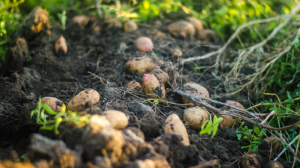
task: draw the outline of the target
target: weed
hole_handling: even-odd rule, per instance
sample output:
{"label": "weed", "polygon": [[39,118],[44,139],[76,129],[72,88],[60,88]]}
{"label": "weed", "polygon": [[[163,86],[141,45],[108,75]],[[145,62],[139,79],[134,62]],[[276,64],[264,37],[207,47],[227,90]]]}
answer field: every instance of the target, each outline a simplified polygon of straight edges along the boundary
{"label": "weed", "polygon": [[66,10],[63,10],[62,13],[58,13],[57,15],[61,22],[61,29],[64,30],[66,29],[66,22],[67,18],[66,14]]}
{"label": "weed", "polygon": [[199,134],[201,135],[207,133],[209,134],[214,133],[212,134],[212,138],[214,137],[217,132],[218,128],[218,127],[220,123],[223,119],[224,118],[220,117],[218,118],[215,114],[213,120],[210,118],[210,119],[205,121],[202,126],[201,129],[200,133]]}

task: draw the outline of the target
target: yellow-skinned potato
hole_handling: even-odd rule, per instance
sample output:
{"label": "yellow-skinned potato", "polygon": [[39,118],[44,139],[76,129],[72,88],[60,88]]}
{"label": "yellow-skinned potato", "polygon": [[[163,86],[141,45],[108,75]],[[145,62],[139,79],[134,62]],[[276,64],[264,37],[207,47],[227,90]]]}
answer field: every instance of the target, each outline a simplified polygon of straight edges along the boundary
{"label": "yellow-skinned potato", "polygon": [[195,27],[190,22],[186,21],[178,21],[174,23],[173,23],[168,26],[168,31],[172,34],[176,35],[179,34],[183,36],[183,37],[190,36],[194,36],[195,34]]}
{"label": "yellow-skinned potato", "polygon": [[215,32],[213,30],[207,29],[202,29],[204,30],[197,31],[196,37],[198,40],[207,41],[213,40],[215,37]]}
{"label": "yellow-skinned potato", "polygon": [[[200,85],[192,82],[188,82],[183,85],[183,91],[193,96],[196,96],[209,98],[209,91],[208,93],[207,89]],[[184,97],[182,97],[182,101],[187,104],[189,104],[189,107],[198,106],[200,106],[200,103],[197,103]],[[209,101],[207,100],[203,100],[204,102],[209,103]]]}
{"label": "yellow-skinned potato", "polygon": [[147,97],[157,99],[165,99],[165,89],[164,85],[160,82],[159,81],[155,76],[156,75],[150,74],[144,74],[142,81],[143,81],[142,87],[144,91],[147,96]]}
{"label": "yellow-skinned potato", "polygon": [[150,57],[144,56],[145,57],[140,57],[129,60],[126,64],[127,70],[136,74],[137,75],[144,73],[148,71],[149,72],[151,71],[158,65],[156,60]]}
{"label": "yellow-skinned potato", "polygon": [[241,160],[240,163],[241,168],[261,168],[261,160],[259,156],[257,154],[253,153],[249,153],[245,155],[244,155]]}
{"label": "yellow-skinned potato", "polygon": [[266,164],[265,168],[285,168],[280,162],[271,160],[272,161],[270,161]]}
{"label": "yellow-skinned potato", "polygon": [[160,82],[161,82],[165,85],[169,80],[169,75],[165,72],[163,70],[162,71],[158,65],[157,67],[152,70],[151,73],[152,74],[154,74]]}
{"label": "yellow-skinned potato", "polygon": [[81,92],[71,99],[67,106],[67,109],[73,111],[73,112],[77,112],[81,111],[85,104],[90,101],[92,105],[97,104],[99,103],[100,99],[100,94],[95,90],[91,89],[87,89],[82,91]]}
{"label": "yellow-skinned potato", "polygon": [[65,104],[60,100],[54,97],[44,97],[41,99],[41,103],[43,104],[47,102],[49,102],[48,106],[54,111],[56,112],[60,112],[61,110],[61,106]]}
{"label": "yellow-skinned potato", "polygon": [[183,118],[186,123],[187,121],[188,126],[193,129],[201,129],[201,127],[205,121],[209,119],[209,115],[203,108],[199,107],[193,107],[185,110],[184,113]]}
{"label": "yellow-skinned potato", "polygon": [[59,54],[59,50],[62,50],[64,53],[65,55],[67,53],[68,49],[66,41],[64,37],[62,36],[61,35],[57,41],[56,40],[55,47],[55,53],[58,54]]}
{"label": "yellow-skinned potato", "polygon": [[229,115],[221,115],[220,117],[224,118],[223,119],[220,124],[220,126],[221,128],[226,127],[227,127],[231,128],[233,124],[235,121],[234,117],[233,117]]}
{"label": "yellow-skinned potato", "polygon": [[190,17],[186,19],[194,26],[197,31],[203,30],[204,28],[204,27],[201,21],[193,17]]}
{"label": "yellow-skinned potato", "polygon": [[108,111],[104,111],[103,115],[108,119],[112,126],[116,129],[123,129],[127,127],[129,118],[125,115],[126,114],[122,112],[117,110],[106,110]]}
{"label": "yellow-skinned potato", "polygon": [[138,26],[137,25],[134,21],[128,20],[124,23],[123,28],[125,32],[127,32],[137,30]]}
{"label": "yellow-skinned potato", "polygon": [[142,87],[140,83],[134,80],[132,81],[130,81],[127,86],[128,86],[129,89],[138,91],[142,90]]}
{"label": "yellow-skinned potato", "polygon": [[146,52],[150,52],[153,48],[153,43],[151,39],[147,37],[139,37],[136,41],[136,45],[137,49],[139,49],[141,51]]}
{"label": "yellow-skinned potato", "polygon": [[182,143],[187,146],[191,145],[190,144],[189,140],[188,133],[185,126],[181,120],[178,115],[173,113],[174,114],[169,115],[165,121],[163,126],[164,132],[165,134],[170,133],[175,133],[181,135],[183,139]]}

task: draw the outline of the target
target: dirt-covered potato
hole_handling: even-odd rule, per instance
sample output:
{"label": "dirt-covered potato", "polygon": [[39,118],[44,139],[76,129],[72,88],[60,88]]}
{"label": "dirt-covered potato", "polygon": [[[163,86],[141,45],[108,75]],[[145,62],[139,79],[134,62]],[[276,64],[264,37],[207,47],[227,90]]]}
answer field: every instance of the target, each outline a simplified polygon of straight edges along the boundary
{"label": "dirt-covered potato", "polygon": [[127,32],[137,30],[138,28],[137,24],[133,21],[132,20],[128,20],[124,23],[123,28],[125,32]]}
{"label": "dirt-covered potato", "polygon": [[[229,100],[228,100],[224,103],[226,104],[237,107],[241,109],[245,110],[244,106],[238,102]],[[237,110],[235,109],[231,107],[230,106],[230,110]]]}
{"label": "dirt-covered potato", "polygon": [[139,37],[136,41],[136,48],[141,51],[146,52],[150,52],[153,48],[154,45],[153,44],[152,40],[150,38],[146,37]]}
{"label": "dirt-covered potato", "polygon": [[247,153],[249,154],[244,155],[241,160],[240,163],[241,168],[261,168],[261,159],[257,154],[253,153]]}
{"label": "dirt-covered potato", "polygon": [[177,59],[178,58],[182,57],[182,52],[179,48],[175,48],[174,50],[173,48],[173,53],[172,54],[173,58]]}
{"label": "dirt-covered potato", "polygon": [[180,34],[181,35],[184,37],[189,36],[194,36],[195,34],[195,27],[190,22],[186,21],[178,21],[173,23],[168,26],[168,30],[171,34],[176,35]]}
{"label": "dirt-covered potato", "polygon": [[[274,136],[270,136],[270,137],[264,139],[258,147],[259,151],[259,154],[266,157],[270,157],[274,158],[283,150],[283,146],[279,138],[278,138]],[[272,152],[271,154],[269,153]]]}
{"label": "dirt-covered potato", "polygon": [[209,115],[203,108],[199,107],[193,107],[186,109],[184,112],[183,118],[184,120],[190,128],[195,129],[201,129],[201,127],[205,121],[209,119]]}
{"label": "dirt-covered potato", "polygon": [[[209,94],[208,90],[204,87],[198,84],[192,82],[188,82],[183,85],[183,91],[191,95],[196,96],[209,98]],[[198,106],[200,106],[200,103],[197,103],[184,97],[182,97],[182,101],[187,104],[189,104],[189,107]],[[207,103],[210,101],[206,100],[202,100]]]}
{"label": "dirt-covered potato", "polygon": [[127,127],[129,118],[126,115],[126,114],[120,111],[116,110],[106,110],[108,111],[104,111],[103,114],[108,119],[112,126],[116,129],[123,129]]}
{"label": "dirt-covered potato", "polygon": [[56,42],[55,45],[55,53],[58,54],[59,54],[60,50],[65,54],[67,53],[68,49],[66,41],[64,37],[62,36],[60,36]]}
{"label": "dirt-covered potato", "polygon": [[86,104],[86,103],[90,102],[92,105],[97,104],[99,103],[100,99],[100,94],[95,90],[91,89],[87,89],[82,91],[81,92],[71,99],[67,106],[67,109],[73,111],[73,112],[77,112],[81,111]]}
{"label": "dirt-covered potato", "polygon": [[149,57],[145,56],[144,57],[140,57],[129,60],[126,64],[127,70],[136,74],[137,75],[147,72],[151,72],[157,65],[158,67],[158,62],[157,58],[153,57]]}
{"label": "dirt-covered potato", "polygon": [[193,17],[190,17],[186,19],[195,27],[196,31],[199,31],[204,29],[204,27],[201,21]]}
{"label": "dirt-covered potato", "polygon": [[213,30],[207,29],[202,29],[204,30],[197,31],[196,38],[199,40],[206,41],[210,41],[215,39],[215,32]]}
{"label": "dirt-covered potato", "polygon": [[72,19],[73,23],[78,23],[83,29],[89,21],[89,17],[82,15],[78,15],[80,16],[76,16]]}
{"label": "dirt-covered potato", "polygon": [[159,80],[154,76],[156,75],[150,74],[144,74],[142,81],[143,81],[142,86],[142,87],[144,91],[147,96],[147,97],[157,99],[165,99],[165,88],[163,84],[164,83],[159,82]]}
{"label": "dirt-covered potato", "polygon": [[60,112],[61,110],[61,106],[65,104],[60,100],[54,97],[44,97],[41,99],[41,103],[43,104],[47,102],[49,103],[48,106],[51,107],[52,110],[56,112]]}
{"label": "dirt-covered potato", "polygon": [[134,80],[132,82],[131,80],[128,84],[128,87],[129,89],[138,91],[142,90],[142,87],[140,83]]}
{"label": "dirt-covered potato", "polygon": [[280,162],[271,160],[271,161],[268,162],[265,166],[265,168],[285,168]]}
{"label": "dirt-covered potato", "polygon": [[221,129],[222,128],[227,127],[231,128],[233,124],[235,121],[234,117],[233,117],[229,115],[221,115],[220,117],[224,118],[223,119],[220,124]]}
{"label": "dirt-covered potato", "polygon": [[165,85],[169,80],[169,75],[165,72],[162,70],[161,70],[159,66],[158,66],[154,68],[150,73],[155,75],[159,81],[163,83]]}
{"label": "dirt-covered potato", "polygon": [[187,130],[185,126],[177,114],[173,113],[174,114],[169,115],[165,121],[163,127],[163,129],[165,134],[170,133],[175,133],[181,135],[183,139],[182,143],[185,145],[189,146],[190,145],[189,138]]}

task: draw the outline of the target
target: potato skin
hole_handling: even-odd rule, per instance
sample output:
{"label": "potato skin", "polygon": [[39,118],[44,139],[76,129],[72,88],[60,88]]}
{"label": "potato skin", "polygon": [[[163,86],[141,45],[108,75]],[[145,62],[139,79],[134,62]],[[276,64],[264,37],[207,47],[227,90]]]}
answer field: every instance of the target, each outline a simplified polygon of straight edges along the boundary
{"label": "potato skin", "polygon": [[[209,98],[209,91],[208,93],[207,89],[200,85],[192,82],[188,82],[183,85],[183,91],[191,95],[196,96]],[[191,107],[198,106],[202,105],[199,103],[197,103],[182,96],[182,101],[187,104],[190,104],[187,106]],[[209,103],[209,101],[207,100],[203,100],[204,102]]]}
{"label": "potato skin", "polygon": [[125,32],[127,32],[137,30],[138,28],[137,24],[133,21],[129,20],[128,20],[124,23],[123,28]]}
{"label": "potato skin", "polygon": [[190,36],[194,36],[195,34],[195,27],[190,22],[186,21],[181,20],[183,21],[178,21],[173,23],[168,26],[168,30],[171,34],[175,35],[179,34],[183,36],[183,37]]}
{"label": "potato skin", "polygon": [[190,17],[186,19],[194,26],[197,31],[203,30],[204,28],[204,27],[201,21],[193,17]]}
{"label": "potato skin", "polygon": [[144,74],[142,81],[143,81],[142,86],[142,87],[144,91],[147,96],[147,97],[155,99],[165,99],[165,89],[164,85],[160,82],[159,81],[155,76],[156,75],[150,74]]}
{"label": "potato skin", "polygon": [[72,19],[73,23],[78,23],[83,29],[89,21],[89,18],[88,17],[83,15],[78,15],[80,16],[76,16]]}
{"label": "potato skin", "polygon": [[65,55],[67,53],[68,49],[65,38],[62,36],[60,36],[56,42],[55,45],[55,53],[58,54],[59,54],[59,49],[63,49],[62,50],[64,53]]}
{"label": "potato skin", "polygon": [[138,91],[142,90],[142,87],[140,83],[134,80],[132,82],[131,80],[128,84],[128,87],[129,89]]}
{"label": "potato skin", "polygon": [[268,162],[265,166],[265,168],[285,168],[280,162],[271,160],[271,161]]}
{"label": "potato skin", "polygon": [[153,48],[154,45],[153,44],[152,40],[150,38],[146,37],[139,37],[136,41],[136,45],[137,49],[139,49],[141,51],[146,52],[150,52]]}
{"label": "potato skin", "polygon": [[215,32],[213,30],[207,29],[203,29],[205,30],[201,30],[197,32],[196,37],[198,40],[206,41],[210,41],[214,39],[215,37]]}
{"label": "potato skin", "polygon": [[127,127],[128,123],[128,118],[125,114],[125,113],[122,112],[117,110],[106,110],[108,111],[104,111],[103,114],[109,121],[114,128],[117,129],[123,129]]}
{"label": "potato skin", "polygon": [[232,116],[228,115],[221,115],[220,117],[224,118],[223,119],[220,124],[221,128],[226,127],[227,127],[231,128],[234,122],[234,118]]}
{"label": "potato skin", "polygon": [[[237,107],[241,109],[245,110],[244,106],[238,102],[229,100],[228,100],[224,103],[226,104]],[[237,110],[235,109],[231,107],[230,106],[230,110]]]}
{"label": "potato skin", "polygon": [[181,135],[183,139],[182,143],[187,146],[191,145],[190,144],[189,140],[188,133],[185,126],[177,114],[173,113],[174,114],[169,115],[165,121],[163,126],[164,132],[165,134],[170,133],[175,133]]}
{"label": "potato skin", "polygon": [[203,108],[199,107],[193,107],[186,109],[184,112],[183,118],[186,123],[187,121],[188,126],[193,129],[201,129],[201,127],[205,121],[209,119],[209,115]]}
{"label": "potato skin", "polygon": [[85,104],[90,101],[92,105],[97,104],[99,103],[100,99],[100,95],[96,90],[92,89],[86,89],[77,94],[76,96],[71,99],[67,106],[67,109],[73,111],[73,112],[77,112],[81,111]]}
{"label": "potato skin", "polygon": [[148,71],[149,72],[151,71],[158,65],[155,59],[150,57],[144,56],[145,57],[140,57],[130,60],[126,63],[126,67],[128,71],[135,73],[137,75],[144,73]]}
{"label": "potato skin", "polygon": [[160,82],[161,82],[165,85],[169,80],[169,75],[165,72],[162,70],[161,70],[159,66],[155,67],[151,72],[151,74],[154,74]]}
{"label": "potato skin", "polygon": [[244,155],[241,160],[240,162],[241,168],[261,168],[261,161],[259,156],[254,153],[249,153],[245,155]]}
{"label": "potato skin", "polygon": [[41,103],[43,104],[47,102],[49,102],[48,106],[51,107],[52,110],[56,112],[60,112],[61,110],[61,106],[65,104],[60,100],[54,97],[44,97],[41,99]]}

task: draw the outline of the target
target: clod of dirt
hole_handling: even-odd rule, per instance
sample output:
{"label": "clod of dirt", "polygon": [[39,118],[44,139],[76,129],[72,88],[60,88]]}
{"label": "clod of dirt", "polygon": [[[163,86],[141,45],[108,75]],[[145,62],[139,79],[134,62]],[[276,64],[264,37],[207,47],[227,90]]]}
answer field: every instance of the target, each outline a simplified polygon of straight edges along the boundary
{"label": "clod of dirt", "polygon": [[41,99],[41,103],[43,103],[41,104],[48,103],[48,106],[51,107],[52,110],[56,112],[61,112],[61,106],[65,104],[60,100],[54,97],[44,97]]}
{"label": "clod of dirt", "polygon": [[183,118],[184,120],[190,128],[195,129],[201,129],[202,126],[205,121],[209,119],[209,115],[203,108],[199,107],[193,107],[185,110],[184,113]]}
{"label": "clod of dirt", "polygon": [[26,40],[22,38],[18,38],[11,47],[8,48],[8,50],[5,55],[5,60],[3,66],[4,77],[5,76],[9,76],[11,73],[21,71],[23,68],[26,61],[29,57],[30,55],[28,48],[28,46]]}
{"label": "clod of dirt", "polygon": [[136,48],[141,51],[146,52],[150,52],[153,48],[154,45],[153,44],[152,40],[150,38],[146,37],[140,37],[136,40],[135,44],[136,42]]}
{"label": "clod of dirt", "polygon": [[153,109],[149,106],[142,103],[136,102],[130,102],[126,105],[128,106],[128,110],[134,113],[139,119],[146,115],[150,115],[155,116],[155,113]]}
{"label": "clod of dirt", "polygon": [[137,30],[138,28],[137,24],[133,21],[132,20],[128,20],[124,23],[123,28],[125,32],[127,32]]}
{"label": "clod of dirt", "polygon": [[128,88],[131,90],[136,91],[141,91],[142,89],[142,87],[140,83],[134,80],[132,82],[131,80],[128,84]]}
{"label": "clod of dirt", "polygon": [[[224,102],[226,103],[224,104],[226,104],[237,107],[241,109],[245,110],[244,106],[240,103],[235,101],[228,100]],[[230,110],[237,110],[235,109],[231,107],[230,106]]]}
{"label": "clod of dirt", "polygon": [[[265,138],[259,146],[258,148],[259,150],[259,154],[263,156],[268,157],[274,158],[283,150],[283,146],[279,138],[278,138],[274,136],[270,136],[272,137]],[[271,155],[270,153],[271,151]]]}
{"label": "clod of dirt", "polygon": [[[80,167],[81,163],[81,158],[79,154],[67,148],[64,142],[59,140],[52,140],[48,138],[42,136],[38,134],[33,134],[31,138],[31,143],[29,146],[27,155],[32,162],[38,161],[44,159],[44,160],[51,161],[55,166],[62,167]],[[61,160],[65,160],[62,163]]]}
{"label": "clod of dirt", "polygon": [[81,40],[83,32],[83,30],[82,26],[78,23],[75,23],[71,24],[71,25],[67,27],[66,31],[68,34],[71,40],[76,41],[77,41]]}
{"label": "clod of dirt", "polygon": [[78,15],[80,16],[76,16],[72,19],[73,23],[78,23],[83,29],[89,21],[89,18],[88,17],[83,15]]}
{"label": "clod of dirt", "polygon": [[225,139],[231,140],[235,140],[237,139],[237,135],[236,134],[235,129],[230,128],[228,127],[224,127],[221,132],[220,136],[224,138]]}
{"label": "clod of dirt", "polygon": [[35,7],[31,12],[25,19],[21,26],[20,31],[19,29],[20,36],[26,38],[24,39],[29,40],[35,36],[40,32],[48,30],[50,27],[49,17],[49,13],[45,10],[38,6],[39,7]]}
{"label": "clod of dirt", "polygon": [[114,99],[119,99],[121,98],[121,94],[120,90],[119,90],[115,88],[109,87],[105,87],[105,90],[103,95],[105,99],[106,97],[107,101],[110,101]]}
{"label": "clod of dirt", "polygon": [[204,27],[201,21],[193,17],[190,17],[186,19],[195,27],[196,31],[199,31],[204,29]]}
{"label": "clod of dirt", "polygon": [[216,145],[215,147],[215,151],[220,159],[223,160],[229,160],[230,158],[228,154],[229,153],[230,153],[228,149],[225,147],[221,145]]}
{"label": "clod of dirt", "polygon": [[211,41],[215,40],[216,36],[215,37],[215,32],[213,30],[207,29],[203,29],[205,30],[201,30],[197,32],[196,37],[198,40],[207,41]]}
{"label": "clod of dirt", "polygon": [[55,43],[55,53],[60,56],[61,55],[63,55],[67,53],[68,49],[66,41],[64,37],[62,36],[61,35]]}
{"label": "clod of dirt", "polygon": [[[192,82],[188,82],[183,85],[183,91],[193,96],[204,97],[209,98],[209,94],[208,90],[204,87],[198,84]],[[182,101],[187,104],[189,104],[189,107],[198,106],[202,105],[199,103],[197,103],[182,96]],[[203,100],[204,102],[209,103],[209,101],[207,100]]]}
{"label": "clod of dirt", "polygon": [[21,71],[20,76],[24,79],[24,83],[25,81],[28,85],[29,84],[33,82],[39,82],[41,78],[41,76],[39,72],[34,69],[30,69],[26,67],[24,67],[22,73]]}
{"label": "clod of dirt", "polygon": [[191,37],[195,35],[195,31],[196,31],[194,26],[190,22],[184,21],[178,21],[174,23],[173,23],[168,26],[168,31],[172,34],[176,36],[180,35],[184,37],[188,37],[187,36]]}
{"label": "clod of dirt", "polygon": [[261,158],[257,155],[254,153],[249,153],[245,155],[244,155],[241,160],[240,163],[241,168],[261,168]]}
{"label": "clod of dirt", "polygon": [[139,123],[139,127],[143,132],[147,141],[157,137],[163,133],[161,124],[153,117],[155,116],[150,116],[143,118],[137,123]]}
{"label": "clod of dirt", "polygon": [[100,99],[100,95],[96,90],[90,89],[86,89],[77,94],[76,96],[71,99],[67,106],[67,109],[72,111],[74,112],[78,112],[82,110],[86,104],[86,103],[90,102],[92,105],[97,104],[99,103]]}
{"label": "clod of dirt", "polygon": [[272,161],[272,160],[268,162],[265,166],[265,168],[285,168],[281,163],[277,161]]}

